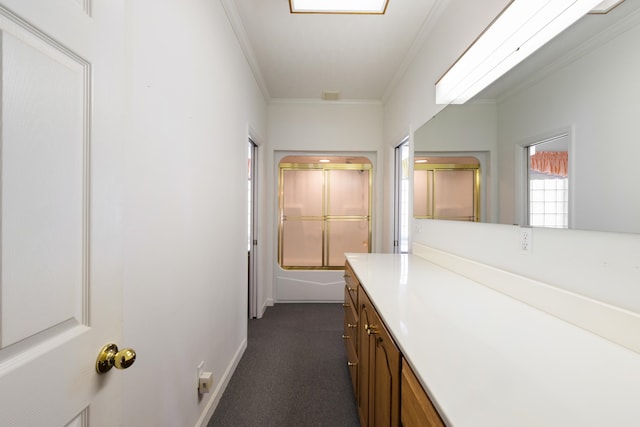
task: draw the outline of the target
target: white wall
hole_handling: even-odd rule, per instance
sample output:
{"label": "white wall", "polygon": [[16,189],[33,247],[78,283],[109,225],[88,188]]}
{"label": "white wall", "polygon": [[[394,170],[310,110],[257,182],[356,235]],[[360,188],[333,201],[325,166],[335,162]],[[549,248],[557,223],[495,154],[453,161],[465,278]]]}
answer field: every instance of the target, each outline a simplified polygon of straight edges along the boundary
{"label": "white wall", "polygon": [[637,116],[640,90],[637,80],[640,73],[640,55],[629,54],[636,50],[640,39],[640,12],[636,11],[634,16],[627,16],[627,30],[573,62],[501,101],[498,107],[498,115],[501,223],[516,223],[516,171],[512,164],[521,150],[519,144],[535,141],[535,137],[559,129],[568,128],[573,130],[573,142],[570,148],[570,162],[569,179],[571,187],[570,199],[571,226],[578,229],[601,230],[640,233],[640,199],[637,185],[639,178],[635,165],[640,156]]}
{"label": "white wall", "polygon": [[272,284],[266,284],[267,294],[271,293],[275,301],[341,301],[343,297],[344,282],[341,271],[287,271],[280,268],[277,261],[277,232],[278,228],[277,215],[278,161],[287,152],[306,153],[360,153],[370,158],[374,168],[373,187],[373,251],[381,251],[383,195],[383,168],[380,159],[384,157],[382,139],[382,104],[378,102],[355,102],[343,101],[339,102],[313,101],[281,101],[275,100],[268,107],[268,120],[269,126],[268,145],[265,149],[266,191],[268,202],[265,207],[269,228],[268,244],[271,270]]}
{"label": "white wall", "polygon": [[123,373],[124,426],[192,426],[204,418],[219,395],[211,392],[199,399],[197,394],[196,365],[203,360],[205,369],[213,372],[215,389],[246,345],[247,309],[247,125],[266,136],[266,104],[246,62],[220,2],[199,0],[164,1],[138,0],[129,3],[128,22],[130,93],[130,136],[126,142],[125,164],[124,335],[123,345],[135,347],[139,358],[132,368]]}
{"label": "white wall", "polygon": [[[533,230],[533,252],[527,256],[520,255],[518,227],[506,225],[420,220],[413,222],[413,241],[440,249],[546,282],[558,287],[567,289],[640,312],[640,290],[640,235],[593,232],[570,230]],[[434,83],[439,77],[507,2],[478,2],[471,0],[450,0],[441,12],[442,18],[432,30],[422,49],[386,102],[384,112],[385,141],[390,141],[399,130],[409,127],[416,129],[442,107],[435,105]],[[616,76],[602,76],[602,86],[612,83]],[[629,116],[636,107],[622,117],[627,120],[634,120]],[[634,50],[626,51],[629,58]]]}
{"label": "white wall", "polygon": [[431,24],[423,45],[401,79],[385,99],[384,108],[384,141],[388,144],[394,143],[399,135],[405,135],[408,129],[416,130],[445,106],[435,104],[435,83],[495,17],[510,2],[506,0],[485,0],[481,1],[465,0],[439,0],[434,8]]}
{"label": "white wall", "polygon": [[413,241],[549,284],[581,295],[635,312],[640,314],[640,235],[625,233],[609,233],[589,231],[532,228],[531,254],[523,254],[520,248],[520,227],[511,225],[487,224],[434,220],[416,220]]}

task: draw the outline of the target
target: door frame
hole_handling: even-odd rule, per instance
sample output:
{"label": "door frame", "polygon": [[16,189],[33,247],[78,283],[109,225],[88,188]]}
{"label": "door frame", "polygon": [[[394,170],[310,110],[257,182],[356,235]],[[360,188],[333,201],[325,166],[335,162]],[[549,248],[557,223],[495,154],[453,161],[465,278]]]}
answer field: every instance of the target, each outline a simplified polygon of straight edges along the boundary
{"label": "door frame", "polygon": [[[407,135],[394,149],[394,217],[393,240],[393,253],[409,253],[409,224],[410,212],[411,176],[410,147],[409,138]],[[407,239],[407,250],[403,252],[401,242],[404,236],[402,232],[403,222],[403,217],[402,206],[405,201],[406,203],[407,212],[404,213],[407,230],[406,241]],[[403,180],[402,176],[406,167],[407,176],[406,201],[402,197],[403,192],[402,185]],[[403,159],[402,152],[403,148],[407,150],[407,156]],[[405,158],[407,162],[406,166],[402,164]]]}
{"label": "door frame", "polygon": [[250,135],[248,138],[248,148],[249,154],[248,169],[249,186],[248,205],[248,215],[249,233],[248,240],[249,244],[248,257],[248,314],[249,318],[255,318],[260,317],[258,311],[258,289],[257,270],[258,264],[257,260],[258,254],[258,209],[258,186],[257,175],[258,169],[257,165],[258,161],[258,146]]}

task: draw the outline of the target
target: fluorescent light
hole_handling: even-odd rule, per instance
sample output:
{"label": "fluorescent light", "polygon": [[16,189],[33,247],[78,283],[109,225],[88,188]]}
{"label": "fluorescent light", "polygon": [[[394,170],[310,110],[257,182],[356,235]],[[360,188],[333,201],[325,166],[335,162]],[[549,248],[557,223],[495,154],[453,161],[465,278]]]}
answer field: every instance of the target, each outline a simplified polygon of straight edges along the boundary
{"label": "fluorescent light", "polygon": [[388,0],[289,0],[291,13],[354,13],[377,14],[384,14],[387,6]]}
{"label": "fluorescent light", "polygon": [[524,59],[587,13],[603,0],[549,0],[542,2],[526,0],[514,0],[457,61],[436,84],[436,104],[462,104],[482,90]]}
{"label": "fluorescent light", "polygon": [[598,4],[595,8],[590,11],[590,13],[601,14],[605,14],[607,13],[616,7],[624,1],[625,0],[605,0]]}

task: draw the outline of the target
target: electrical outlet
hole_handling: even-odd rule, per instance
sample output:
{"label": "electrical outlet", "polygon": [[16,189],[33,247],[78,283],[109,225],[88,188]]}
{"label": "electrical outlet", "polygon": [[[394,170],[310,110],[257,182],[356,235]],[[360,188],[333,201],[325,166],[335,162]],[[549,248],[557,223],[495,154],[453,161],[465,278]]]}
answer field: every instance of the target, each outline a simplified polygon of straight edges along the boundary
{"label": "electrical outlet", "polygon": [[200,395],[207,393],[209,393],[213,384],[213,376],[212,372],[203,372],[199,379],[199,385],[198,390]]}
{"label": "electrical outlet", "polygon": [[522,253],[527,253],[527,254],[531,253],[532,249],[532,229],[529,227],[520,227],[520,248]]}

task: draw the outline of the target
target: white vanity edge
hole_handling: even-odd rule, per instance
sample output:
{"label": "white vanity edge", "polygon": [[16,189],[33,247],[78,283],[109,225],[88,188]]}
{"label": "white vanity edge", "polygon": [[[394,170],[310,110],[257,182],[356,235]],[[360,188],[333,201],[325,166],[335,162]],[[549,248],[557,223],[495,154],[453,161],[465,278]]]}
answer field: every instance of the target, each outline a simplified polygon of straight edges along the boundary
{"label": "white vanity edge", "polygon": [[399,347],[447,424],[454,427],[536,426],[638,426],[640,421],[640,354],[628,349],[443,267],[414,255],[372,254],[347,254],[348,260]]}
{"label": "white vanity edge", "polygon": [[618,344],[640,353],[640,315],[636,313],[577,294],[522,276],[518,275],[418,243],[412,245],[413,254],[514,298]]}

